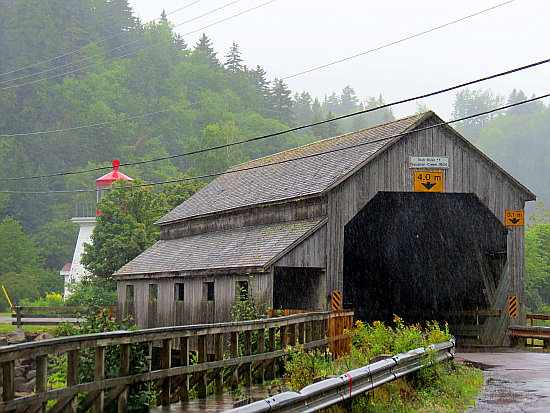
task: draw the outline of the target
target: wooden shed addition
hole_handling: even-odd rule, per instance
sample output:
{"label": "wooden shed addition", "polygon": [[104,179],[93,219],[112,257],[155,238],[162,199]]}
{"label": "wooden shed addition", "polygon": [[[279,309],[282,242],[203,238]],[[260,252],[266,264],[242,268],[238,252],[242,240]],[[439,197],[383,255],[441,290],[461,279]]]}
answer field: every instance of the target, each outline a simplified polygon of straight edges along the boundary
{"label": "wooden shed addition", "polygon": [[[313,310],[329,310],[331,291],[341,291],[344,306],[355,309],[358,317],[366,321],[391,320],[395,313],[409,321],[432,319],[450,322],[455,334],[480,340],[489,344],[507,344],[506,328],[511,323],[516,324],[524,318],[523,227],[506,225],[505,211],[523,211],[526,201],[536,199],[533,194],[433,113],[428,112],[345,135],[317,142],[239,165],[219,177],[157,222],[161,230],[161,240],[117,272],[119,304],[122,314],[132,314],[139,325],[146,327],[224,321],[230,320],[230,308],[243,288],[263,301],[268,307]],[[517,296],[519,305],[518,319],[510,320],[507,304],[509,296]]]}

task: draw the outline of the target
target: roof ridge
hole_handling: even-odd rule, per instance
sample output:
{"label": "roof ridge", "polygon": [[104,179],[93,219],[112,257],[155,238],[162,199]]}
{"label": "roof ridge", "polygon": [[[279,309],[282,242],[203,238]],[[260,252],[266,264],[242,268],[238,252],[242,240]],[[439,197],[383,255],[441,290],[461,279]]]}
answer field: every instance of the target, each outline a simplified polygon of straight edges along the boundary
{"label": "roof ridge", "polygon": [[434,113],[431,110],[426,112],[411,115],[391,121],[380,124],[375,125],[355,131],[349,132],[344,134],[331,137],[319,140],[302,145],[282,151],[267,155],[257,158],[232,166],[228,171],[238,170],[238,168],[254,162],[269,158],[276,155],[280,155],[297,150],[303,148],[324,142],[327,142],[332,140],[344,138],[344,137],[367,131],[373,129],[382,127],[416,117],[420,119],[429,113]]}

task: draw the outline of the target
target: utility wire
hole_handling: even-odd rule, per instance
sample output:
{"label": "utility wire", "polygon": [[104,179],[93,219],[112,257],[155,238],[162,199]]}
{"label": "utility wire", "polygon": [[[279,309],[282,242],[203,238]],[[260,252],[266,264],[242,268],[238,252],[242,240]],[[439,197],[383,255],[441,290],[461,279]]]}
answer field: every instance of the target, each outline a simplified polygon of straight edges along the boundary
{"label": "utility wire", "polygon": [[[18,87],[53,79],[70,74],[92,68],[120,59],[127,57],[142,51],[147,50],[167,42],[161,42],[154,45],[152,45],[133,51],[120,56],[116,57],[91,65],[52,76],[14,85],[2,87],[0,91],[6,90]],[[250,8],[223,19],[184,34],[181,36],[184,36],[198,32],[210,27],[221,23],[237,17],[269,4],[277,0],[270,0],[259,5]],[[232,4],[240,0],[235,0]]]}
{"label": "utility wire", "polygon": [[[284,80],[298,76],[331,66],[341,62],[355,58],[365,54],[373,52],[381,49],[421,35],[455,23],[509,3],[517,0],[512,0],[492,7],[454,21],[408,37],[358,54],[332,62],[291,75],[281,78]],[[122,119],[87,125],[41,131],[27,133],[5,134],[0,134],[0,137],[9,137],[44,134],[62,132],[107,125],[113,123],[123,122],[128,120],[132,120],[138,117],[144,117],[161,113],[157,111]]]}
{"label": "utility wire", "polygon": [[[16,78],[3,81],[0,81],[0,83],[6,83],[24,79],[66,67],[85,61],[87,61],[95,57],[101,56],[114,51],[142,41],[142,39],[140,38],[124,44],[123,44],[111,49],[103,51],[93,55],[74,61],[58,66]],[[223,9],[243,0],[235,0],[231,2],[193,18],[173,26],[174,27],[180,26],[193,21],[196,20]],[[169,42],[161,42],[154,45],[139,49],[135,52],[137,52]],[[106,61],[109,62],[127,56],[128,55],[120,56]],[[95,66],[89,66],[82,69],[77,69],[80,70]],[[20,86],[19,84],[14,86]],[[23,85],[28,83],[24,83]]]}
{"label": "utility wire", "polygon": [[494,6],[446,23],[409,36],[371,49],[351,56],[347,57],[325,64],[290,75],[282,78],[284,80],[308,73],[319,69],[324,68],[350,60],[376,51],[392,46],[423,35],[468,19],[492,10],[517,1],[518,0],[510,0],[503,3],[498,4]]}
{"label": "utility wire", "polygon": [[[265,164],[242,168],[235,169],[203,175],[158,182],[123,186],[112,188],[103,188],[107,190],[114,189],[123,189],[161,185],[208,178],[214,177],[263,168],[315,157],[326,154],[338,152],[389,140],[410,134],[435,128],[482,116],[528,103],[548,97],[550,97],[550,93],[519,102],[503,106],[446,122],[442,122],[422,128],[420,128],[396,134],[388,137],[377,139],[371,141],[316,153]],[[96,188],[88,190],[65,190],[43,191],[0,191],[0,193],[13,194],[43,194],[76,193],[86,193],[97,192]]]}
{"label": "utility wire", "polygon": [[[11,71],[5,72],[0,74],[0,76],[4,76],[10,74],[18,72],[41,65],[73,54],[84,50],[89,48],[89,47],[101,44],[118,37],[125,35],[130,32],[122,32],[95,42],[92,42],[80,48],[71,51],[64,54],[53,57],[49,59],[45,60],[23,67]],[[170,12],[166,13],[166,16],[171,15],[204,0],[195,0],[195,1]],[[144,25],[153,23],[161,18],[157,18],[144,23]],[[17,78],[0,82],[1,83],[7,82],[20,79],[21,78]],[[33,73],[32,75],[43,73],[44,72]],[[59,66],[58,68],[63,66]]]}
{"label": "utility wire", "polygon": [[[363,110],[321,121],[291,128],[282,131],[216,146],[183,153],[165,156],[141,161],[123,163],[119,166],[130,166],[166,160],[202,153],[251,142],[258,141],[308,128],[375,111],[381,109],[433,96],[481,82],[538,66],[550,62],[550,58],[541,61],[488,76],[471,81],[410,98],[400,100]],[[37,179],[61,176],[79,174],[109,169],[112,167],[100,167],[83,170],[54,173],[23,177],[0,178],[0,181],[16,181],[32,179]]]}

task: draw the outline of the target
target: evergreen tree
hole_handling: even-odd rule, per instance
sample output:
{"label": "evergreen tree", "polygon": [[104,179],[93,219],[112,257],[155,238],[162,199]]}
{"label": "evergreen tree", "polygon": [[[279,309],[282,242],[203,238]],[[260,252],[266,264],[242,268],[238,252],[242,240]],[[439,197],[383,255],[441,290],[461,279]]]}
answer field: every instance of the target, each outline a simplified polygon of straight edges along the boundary
{"label": "evergreen tree", "polygon": [[217,57],[217,53],[214,51],[211,40],[203,33],[201,37],[197,43],[194,50],[194,55],[199,56],[199,60],[206,64],[212,68],[220,68],[220,62]]}
{"label": "evergreen tree", "polygon": [[272,117],[288,125],[293,124],[293,119],[291,91],[288,88],[282,79],[274,78],[273,85],[270,89],[270,106]]}
{"label": "evergreen tree", "polygon": [[293,100],[293,116],[296,121],[297,125],[305,125],[311,123],[313,117],[312,106],[312,99],[310,94],[305,91],[299,94],[295,93]]}
{"label": "evergreen tree", "polygon": [[347,114],[351,113],[355,111],[359,102],[357,97],[353,88],[348,85],[342,91],[340,98],[340,110],[342,114]]}
{"label": "evergreen tree", "polygon": [[224,65],[229,73],[233,73],[234,74],[243,71],[243,65],[241,64],[242,60],[240,51],[238,50],[238,46],[234,41],[226,57],[227,59]]}
{"label": "evergreen tree", "polygon": [[323,110],[326,112],[340,113],[340,102],[339,98],[334,91],[328,98],[326,95],[322,106]]}

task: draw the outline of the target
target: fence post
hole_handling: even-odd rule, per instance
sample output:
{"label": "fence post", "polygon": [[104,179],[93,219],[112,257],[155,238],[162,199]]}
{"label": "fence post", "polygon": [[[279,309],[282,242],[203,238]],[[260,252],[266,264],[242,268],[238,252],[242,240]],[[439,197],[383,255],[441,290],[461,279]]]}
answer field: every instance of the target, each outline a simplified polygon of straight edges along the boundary
{"label": "fence post", "polygon": [[[94,381],[100,381],[104,379],[105,375],[105,347],[96,347],[95,351],[94,370]],[[93,411],[96,413],[100,413],[104,411],[104,390],[100,390],[95,400],[94,399]]]}
{"label": "fence post", "polygon": [[2,371],[3,375],[2,384],[2,401],[8,401],[14,399],[15,395],[15,360],[10,360],[2,363]]}
{"label": "fence post", "polygon": [[[162,369],[167,370],[171,368],[171,363],[172,339],[162,339]],[[165,377],[161,382],[161,406],[169,406],[171,399],[171,383],[172,381],[170,377]]]}
{"label": "fence post", "polygon": [[[128,376],[130,372],[130,344],[122,344],[120,347],[120,376]],[[127,411],[128,395],[128,387],[127,385],[118,397],[118,413],[123,413]]]}
{"label": "fence post", "polygon": [[[271,327],[268,331],[269,339],[269,351],[273,353],[276,349],[276,331],[275,327]],[[276,363],[275,359],[271,359],[269,363],[268,372],[268,378],[272,380],[275,379],[276,375]]]}
{"label": "fence post", "polygon": [[[189,341],[188,337],[180,337],[180,362],[181,366],[189,366]],[[180,389],[180,402],[187,402],[189,399],[189,374],[182,374],[182,383]]]}
{"label": "fence post", "polygon": [[[238,358],[238,332],[230,332],[230,358]],[[238,388],[239,374],[238,375],[239,366],[235,366],[232,373],[231,384],[231,388],[234,390]]]}
{"label": "fence post", "polygon": [[[257,338],[258,354],[259,354],[265,353],[265,329],[261,329],[257,330]],[[265,379],[265,362],[261,362],[260,366],[259,367],[259,373],[261,377],[261,380],[262,384]]]}
{"label": "fence post", "polygon": [[[78,370],[79,358],[79,350],[72,350],[67,353],[67,387],[73,386],[78,384],[79,380]],[[76,413],[77,411],[77,397],[75,394],[71,399],[67,405],[67,412]]]}
{"label": "fence post", "polygon": [[[47,355],[37,355],[36,358],[36,392],[37,394],[41,393],[45,393],[47,389],[47,359],[48,359]],[[43,402],[41,406],[38,411],[41,413],[46,413],[46,402]]]}
{"label": "fence post", "polygon": [[[245,356],[248,356],[252,354],[252,331],[247,329],[244,333],[245,339]],[[245,363],[244,378],[244,387],[250,387],[252,383],[252,363]]]}
{"label": "fence post", "polygon": [[21,307],[19,306],[17,306],[13,308],[15,308],[16,320],[17,328],[21,328],[22,324],[22,320],[20,319],[22,318],[21,311]]}
{"label": "fence post", "polygon": [[[207,344],[206,340],[207,336],[205,335],[198,335],[198,363],[201,364],[206,363],[207,359]],[[198,390],[198,398],[206,398],[207,394],[207,371],[202,371],[197,373],[198,377],[197,392]]]}
{"label": "fence post", "polygon": [[[214,335],[214,347],[215,359],[218,361],[223,359],[223,337],[224,337],[223,333],[219,333]],[[223,368],[221,368],[216,371],[215,376],[215,393],[219,395],[223,394]]]}

